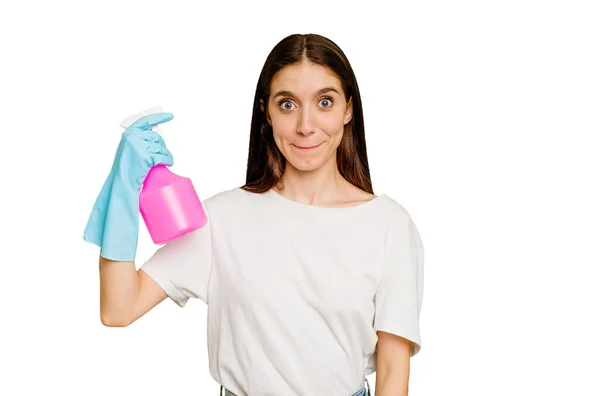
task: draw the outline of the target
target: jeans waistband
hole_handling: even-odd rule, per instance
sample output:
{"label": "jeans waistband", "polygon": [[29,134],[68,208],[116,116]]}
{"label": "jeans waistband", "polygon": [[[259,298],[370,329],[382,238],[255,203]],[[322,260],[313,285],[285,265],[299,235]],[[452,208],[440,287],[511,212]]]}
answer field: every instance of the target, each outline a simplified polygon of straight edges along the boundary
{"label": "jeans waistband", "polygon": [[[356,392],[349,396],[371,396],[370,387],[368,380],[365,376],[364,381],[360,389]],[[229,391],[225,388],[222,385],[220,388],[220,392],[219,396],[236,396],[235,394]]]}

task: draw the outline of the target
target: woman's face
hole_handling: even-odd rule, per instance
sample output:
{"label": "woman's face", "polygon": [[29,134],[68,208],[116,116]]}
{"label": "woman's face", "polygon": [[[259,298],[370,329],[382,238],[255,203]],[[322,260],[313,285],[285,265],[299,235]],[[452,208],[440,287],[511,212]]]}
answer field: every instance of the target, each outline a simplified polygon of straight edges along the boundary
{"label": "woman's face", "polygon": [[[308,171],[318,169],[325,163],[331,161],[335,163],[335,154],[343,136],[344,126],[352,119],[352,103],[345,101],[340,81],[325,67],[308,62],[304,62],[300,64],[287,66],[276,73],[271,82],[271,95],[268,102],[267,120],[272,127],[275,142],[289,164],[300,170]],[[261,99],[261,108],[264,112],[264,104]]]}

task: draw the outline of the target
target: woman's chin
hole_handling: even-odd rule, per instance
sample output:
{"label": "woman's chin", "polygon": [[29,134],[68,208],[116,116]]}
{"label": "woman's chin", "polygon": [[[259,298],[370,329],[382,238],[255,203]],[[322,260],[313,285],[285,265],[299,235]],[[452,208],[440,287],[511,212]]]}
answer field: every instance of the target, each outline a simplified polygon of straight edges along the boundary
{"label": "woman's chin", "polygon": [[324,158],[320,157],[310,158],[311,159],[305,158],[298,158],[292,155],[287,159],[287,165],[290,165],[297,170],[303,172],[309,172],[314,171],[324,166]]}

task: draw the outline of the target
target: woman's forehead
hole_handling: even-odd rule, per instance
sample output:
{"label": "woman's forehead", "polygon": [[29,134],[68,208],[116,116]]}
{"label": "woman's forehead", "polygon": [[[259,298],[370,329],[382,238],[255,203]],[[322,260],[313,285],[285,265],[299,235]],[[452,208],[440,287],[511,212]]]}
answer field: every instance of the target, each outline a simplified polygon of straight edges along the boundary
{"label": "woman's forehead", "polygon": [[323,66],[314,64],[304,64],[302,65],[293,65],[287,66],[276,73],[271,83],[271,92],[276,95],[278,91],[287,91],[299,96],[312,96],[320,90],[329,87],[333,88],[341,93],[341,85],[339,80],[336,75],[332,73],[329,69]]}

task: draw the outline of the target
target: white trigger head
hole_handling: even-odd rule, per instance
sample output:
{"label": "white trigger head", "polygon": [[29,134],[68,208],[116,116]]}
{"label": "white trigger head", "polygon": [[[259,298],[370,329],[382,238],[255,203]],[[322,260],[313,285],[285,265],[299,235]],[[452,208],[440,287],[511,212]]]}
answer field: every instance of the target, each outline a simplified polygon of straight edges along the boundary
{"label": "white trigger head", "polygon": [[[125,129],[128,127],[140,118],[146,115],[163,112],[162,106],[158,105],[128,117],[121,122],[119,125]],[[156,132],[162,135],[162,134],[158,126],[151,127],[151,129]]]}

